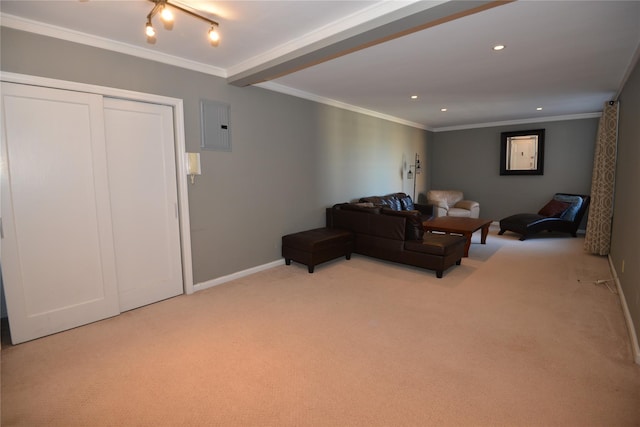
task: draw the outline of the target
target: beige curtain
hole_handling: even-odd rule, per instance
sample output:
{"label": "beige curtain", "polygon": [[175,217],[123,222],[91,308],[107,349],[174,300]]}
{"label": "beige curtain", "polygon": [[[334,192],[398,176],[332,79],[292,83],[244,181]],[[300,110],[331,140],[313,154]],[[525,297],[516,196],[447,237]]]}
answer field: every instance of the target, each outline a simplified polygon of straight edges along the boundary
{"label": "beige curtain", "polygon": [[584,247],[588,252],[599,255],[608,255],[610,247],[615,178],[618,126],[618,112],[619,102],[606,102],[599,124],[594,159],[591,193],[591,201],[588,218]]}

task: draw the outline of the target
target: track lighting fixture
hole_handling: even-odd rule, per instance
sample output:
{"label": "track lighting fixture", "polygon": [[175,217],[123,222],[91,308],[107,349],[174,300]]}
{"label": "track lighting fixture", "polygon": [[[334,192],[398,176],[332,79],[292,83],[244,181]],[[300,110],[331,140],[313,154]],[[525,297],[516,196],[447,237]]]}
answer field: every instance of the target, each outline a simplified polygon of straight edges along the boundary
{"label": "track lighting fixture", "polygon": [[156,35],[155,31],[153,27],[150,18],[147,22],[145,29],[145,33],[147,37],[152,38]]}
{"label": "track lighting fixture", "polygon": [[208,33],[208,35],[210,43],[214,46],[218,46],[220,39],[220,35],[218,31],[218,26],[216,25],[212,25]]}
{"label": "track lighting fixture", "polygon": [[160,15],[162,20],[165,22],[172,22],[174,18],[173,13],[166,4],[162,6],[162,10]]}
{"label": "track lighting fixture", "polygon": [[156,33],[152,23],[152,18],[159,13],[162,20],[166,24],[173,22],[174,17],[171,8],[176,9],[210,24],[210,28],[207,34],[210,42],[213,46],[218,46],[220,41],[220,35],[218,31],[219,24],[215,21],[203,16],[196,12],[179,5],[171,2],[168,0],[148,0],[155,4],[153,8],[147,16],[147,20],[145,28],[145,33],[148,39],[152,39],[155,37]]}

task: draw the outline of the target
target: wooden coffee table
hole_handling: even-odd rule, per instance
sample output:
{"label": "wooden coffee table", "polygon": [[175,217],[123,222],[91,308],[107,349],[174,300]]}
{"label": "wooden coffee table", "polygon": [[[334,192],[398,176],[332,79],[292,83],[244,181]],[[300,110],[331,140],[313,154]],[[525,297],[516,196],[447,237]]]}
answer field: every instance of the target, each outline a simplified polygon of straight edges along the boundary
{"label": "wooden coffee table", "polygon": [[423,227],[425,231],[430,232],[434,231],[447,233],[448,234],[458,234],[464,236],[466,239],[465,251],[464,256],[468,257],[472,234],[476,231],[481,229],[481,244],[486,244],[486,240],[488,233],[489,227],[492,222],[492,220],[462,217],[448,217],[439,217],[423,222]]}

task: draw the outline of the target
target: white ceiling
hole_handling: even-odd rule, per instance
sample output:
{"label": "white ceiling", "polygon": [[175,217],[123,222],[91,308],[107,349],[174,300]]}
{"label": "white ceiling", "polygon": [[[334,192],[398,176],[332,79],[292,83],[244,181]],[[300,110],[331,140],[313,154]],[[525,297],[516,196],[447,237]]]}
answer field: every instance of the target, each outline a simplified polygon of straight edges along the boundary
{"label": "white ceiling", "polygon": [[[637,56],[640,43],[640,1],[541,1],[523,0],[510,3],[483,1],[337,1],[319,0],[207,1],[179,0],[220,23],[221,46],[212,48],[205,39],[208,24],[178,11],[172,31],[164,30],[157,17],[153,21],[158,33],[155,44],[148,43],[143,33],[146,17],[154,5],[146,0],[67,0],[19,1],[1,0],[1,25],[123,52],[216,75],[236,85],[256,84],[271,89],[337,105],[435,131],[508,122],[588,116],[601,111],[603,103],[615,96]],[[499,42],[507,48],[495,53],[491,47]]]}

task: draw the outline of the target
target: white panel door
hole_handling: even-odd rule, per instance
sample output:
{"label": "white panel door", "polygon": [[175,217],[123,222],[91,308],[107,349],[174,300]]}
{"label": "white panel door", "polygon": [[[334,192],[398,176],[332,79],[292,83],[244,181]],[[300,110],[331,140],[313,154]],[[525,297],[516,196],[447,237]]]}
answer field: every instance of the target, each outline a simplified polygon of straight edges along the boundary
{"label": "white panel door", "polygon": [[169,106],[106,98],[104,99],[109,183],[111,191],[111,202],[120,307],[122,312],[183,293],[182,269],[179,228],[173,118],[173,110]]}
{"label": "white panel door", "polygon": [[119,314],[109,197],[102,97],[97,95],[16,84],[2,83],[2,219],[3,223],[2,254],[2,268],[12,341],[18,343]]}

